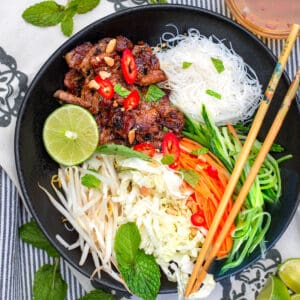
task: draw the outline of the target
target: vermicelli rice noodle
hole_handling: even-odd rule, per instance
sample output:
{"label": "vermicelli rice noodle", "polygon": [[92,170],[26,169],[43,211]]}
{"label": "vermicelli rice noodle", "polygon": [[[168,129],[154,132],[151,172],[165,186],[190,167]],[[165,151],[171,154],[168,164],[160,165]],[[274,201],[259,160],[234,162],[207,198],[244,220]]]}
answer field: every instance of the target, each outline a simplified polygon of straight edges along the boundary
{"label": "vermicelli rice noodle", "polygon": [[[202,122],[201,113],[202,104],[204,104],[217,125],[223,125],[229,122],[234,124],[239,121],[244,122],[250,119],[255,111],[262,97],[261,86],[255,73],[232,48],[227,48],[225,44],[214,36],[208,38],[200,34],[199,30],[193,29],[189,29],[187,35],[167,33],[163,34],[162,39],[162,43],[166,45],[166,48],[156,48],[156,53],[161,63],[161,67],[166,73],[168,77],[168,85],[171,90],[170,99],[172,103],[197,120]],[[211,59],[221,60],[225,69],[219,73]],[[184,68],[182,64],[187,63],[191,66]],[[206,91],[211,91],[217,95],[216,97]]]}

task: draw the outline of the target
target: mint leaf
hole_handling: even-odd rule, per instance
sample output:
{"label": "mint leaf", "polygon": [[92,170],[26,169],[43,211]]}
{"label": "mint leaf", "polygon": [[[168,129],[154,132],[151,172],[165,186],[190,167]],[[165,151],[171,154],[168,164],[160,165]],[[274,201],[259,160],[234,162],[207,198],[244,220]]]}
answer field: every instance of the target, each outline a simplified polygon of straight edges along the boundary
{"label": "mint leaf", "polygon": [[153,85],[150,85],[145,96],[145,100],[148,102],[155,102],[162,98],[165,94],[166,93],[162,90],[156,85],[152,84]]}
{"label": "mint leaf", "polygon": [[196,187],[197,183],[198,185],[199,178],[199,174],[192,170],[184,169],[180,169],[179,171],[183,174],[184,180],[193,187]]}
{"label": "mint leaf", "polygon": [[114,88],[115,93],[116,93],[122,97],[124,97],[124,98],[128,96],[131,92],[124,87],[120,84],[119,83],[115,85]]}
{"label": "mint leaf", "polygon": [[146,255],[143,250],[138,250],[141,242],[141,237],[137,225],[133,221],[120,226],[115,237],[114,248],[118,265],[118,268],[122,275],[131,292],[145,299],[149,300],[156,299],[160,286],[160,270],[153,256]]}
{"label": "mint leaf", "polygon": [[218,99],[221,99],[222,98],[221,94],[218,93],[212,90],[208,89],[206,90],[206,94],[207,94],[214,97]]}
{"label": "mint leaf", "polygon": [[100,2],[100,0],[72,0],[69,5],[75,7],[76,7],[76,12],[79,14],[83,14],[88,12],[94,9]]}
{"label": "mint leaf", "polygon": [[33,287],[33,295],[35,300],[64,300],[66,296],[67,292],[67,285],[62,278],[58,268],[58,259],[55,264],[56,265],[47,264],[43,266],[35,273]]}
{"label": "mint leaf", "polygon": [[101,182],[98,178],[91,174],[85,174],[85,175],[81,177],[81,184],[87,187],[88,188],[100,188],[101,184]]}
{"label": "mint leaf", "polygon": [[78,299],[79,300],[100,300],[98,299],[105,300],[116,300],[116,298],[115,296],[104,292],[105,291],[98,290],[94,290],[84,296]]}
{"label": "mint leaf", "polygon": [[31,221],[19,227],[19,235],[22,240],[27,243],[31,244],[35,247],[46,251],[48,255],[54,257],[58,257],[60,256],[58,252],[56,250],[45,237],[41,230],[35,221]]}
{"label": "mint leaf", "polygon": [[225,69],[223,63],[223,61],[217,58],[211,57],[211,60],[214,66],[218,73],[220,73],[224,71]]}
{"label": "mint leaf", "polygon": [[151,255],[147,255],[141,250],[139,250],[136,257],[134,264],[129,265],[119,265],[119,269],[131,292],[140,297],[146,300],[155,300],[159,291],[160,287],[160,270],[153,256]]}
{"label": "mint leaf", "polygon": [[208,148],[202,147],[203,148],[198,148],[191,151],[191,154],[199,156],[198,155],[206,154],[209,150]]}
{"label": "mint leaf", "polygon": [[161,159],[161,163],[166,165],[170,165],[170,164],[174,163],[175,159],[174,155],[172,154],[168,154],[166,155]]}
{"label": "mint leaf", "polygon": [[118,265],[134,264],[135,259],[137,255],[139,246],[141,242],[141,237],[137,226],[134,222],[130,222],[120,226],[117,231],[115,238],[114,247],[118,263]]}
{"label": "mint leaf", "polygon": [[123,145],[111,144],[106,144],[97,148],[96,151],[97,153],[109,155],[118,155],[123,156],[129,158],[134,157],[149,161],[152,160],[149,156],[145,154],[134,150],[130,148]]}
{"label": "mint leaf", "polygon": [[190,67],[192,64],[193,63],[184,61],[182,64],[182,69],[186,69]]}
{"label": "mint leaf", "polygon": [[70,37],[73,31],[73,17],[71,16],[65,16],[62,21],[61,24],[61,29],[64,34],[65,35],[69,37],[69,35]]}
{"label": "mint leaf", "polygon": [[22,15],[23,19],[29,23],[34,25],[43,27],[56,25],[62,21],[64,14],[64,7],[60,5],[53,1],[44,1],[42,2],[41,2],[31,6],[24,11]]}

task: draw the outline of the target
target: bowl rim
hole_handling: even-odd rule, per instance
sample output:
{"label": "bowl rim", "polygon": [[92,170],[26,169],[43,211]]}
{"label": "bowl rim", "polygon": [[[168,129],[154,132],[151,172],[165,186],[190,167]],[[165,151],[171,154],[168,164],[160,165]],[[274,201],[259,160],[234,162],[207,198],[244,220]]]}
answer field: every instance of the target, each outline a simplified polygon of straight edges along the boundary
{"label": "bowl rim", "polygon": [[[277,59],[270,49],[256,36],[246,28],[227,17],[216,12],[206,9],[194,6],[178,4],[161,4],[157,5],[142,5],[125,9],[108,15],[95,21],[81,29],[57,48],[43,64],[35,75],[28,88],[20,107],[16,123],[14,139],[14,150],[17,173],[17,176],[19,180],[21,195],[31,214],[40,227],[42,231],[51,244],[54,245],[58,242],[50,236],[38,218],[38,214],[33,207],[28,193],[23,174],[20,157],[19,139],[22,125],[21,127],[23,117],[27,104],[30,100],[30,96],[36,85],[43,75],[45,70],[52,64],[57,55],[67,48],[75,41],[79,39],[89,32],[95,27],[101,26],[104,22],[109,22],[125,15],[133,15],[137,12],[171,10],[181,10],[183,14],[192,12],[207,15],[226,23],[242,32],[258,44],[274,62],[274,68]],[[268,244],[266,251],[272,248],[288,227],[296,211],[298,205],[300,201],[300,197],[298,197],[296,205],[292,213],[285,226],[278,236],[273,242]],[[79,263],[70,259],[67,255],[60,253],[61,257],[69,264],[83,275],[89,278],[90,274],[77,264]],[[126,290],[115,285],[112,280],[112,283],[105,283],[105,287],[121,291],[126,291]],[[217,281],[236,274],[242,272],[242,270],[235,270],[230,274],[218,277]],[[261,258],[260,254],[243,267],[243,269],[247,268]],[[290,83],[290,79],[285,70],[282,75],[282,77],[288,85]],[[169,289],[158,292],[161,294],[173,293],[178,290]]]}

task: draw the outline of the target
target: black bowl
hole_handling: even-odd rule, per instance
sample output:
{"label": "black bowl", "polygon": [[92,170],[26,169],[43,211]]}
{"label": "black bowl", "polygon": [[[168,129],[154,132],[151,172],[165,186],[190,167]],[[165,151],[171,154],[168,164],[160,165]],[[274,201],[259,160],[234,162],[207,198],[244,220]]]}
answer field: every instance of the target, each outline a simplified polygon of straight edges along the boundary
{"label": "black bowl", "polygon": [[[262,42],[242,27],[226,18],[202,9],[176,5],[154,5],[135,8],[117,13],[104,18],[90,25],[71,38],[58,49],[49,59],[37,74],[30,87],[22,104],[16,128],[15,141],[15,153],[18,175],[25,200],[32,214],[49,240],[57,249],[62,256],[74,267],[89,277],[95,268],[90,258],[82,268],[77,265],[81,254],[79,250],[67,251],[55,238],[55,234],[60,234],[66,241],[73,242],[77,237],[76,233],[67,231],[61,221],[61,215],[50,203],[46,196],[38,186],[38,183],[50,190],[50,177],[57,172],[58,165],[49,157],[44,148],[42,140],[42,130],[45,119],[59,104],[53,98],[54,91],[63,87],[63,78],[68,68],[63,58],[64,54],[77,45],[87,41],[95,42],[103,37],[109,36],[124,35],[136,42],[142,39],[154,46],[158,43],[163,32],[170,30],[166,25],[171,23],[177,26],[180,33],[186,32],[191,27],[199,29],[202,34],[207,36],[214,35],[220,39],[225,39],[225,44],[230,45],[255,70],[261,83],[265,88],[273,71],[276,61],[274,57]],[[282,166],[283,192],[279,206],[268,208],[272,215],[272,222],[271,227],[266,236],[266,245],[267,249],[273,246],[288,226],[296,210],[298,203],[300,160],[299,152],[300,144],[299,136],[296,129],[300,127],[300,120],[297,106],[293,104],[278,138],[278,142],[286,148],[286,152],[294,155],[293,159],[287,162]],[[285,73],[280,82],[260,137],[263,138],[289,86],[288,78]],[[215,274],[217,280],[238,272],[248,266],[261,256],[258,249],[238,267],[227,272],[221,276],[218,274],[222,261],[217,262],[211,271]],[[96,284],[107,290],[113,289],[124,291],[123,287],[104,274],[101,280],[95,279]],[[160,293],[176,292],[176,285],[163,278]]]}

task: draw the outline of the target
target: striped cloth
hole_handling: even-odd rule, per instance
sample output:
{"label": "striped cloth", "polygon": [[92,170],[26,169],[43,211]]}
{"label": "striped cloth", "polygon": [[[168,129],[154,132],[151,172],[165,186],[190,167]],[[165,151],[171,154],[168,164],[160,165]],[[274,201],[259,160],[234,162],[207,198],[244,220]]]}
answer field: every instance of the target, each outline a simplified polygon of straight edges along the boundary
{"label": "striped cloth", "polygon": [[[52,259],[47,256],[46,253],[22,242],[18,237],[18,227],[32,219],[22,204],[16,188],[4,170],[0,166],[0,269],[0,300],[27,300],[32,299],[32,287],[33,277],[36,270],[46,263],[53,263]],[[223,0],[179,0],[177,1],[169,1],[169,3],[196,6],[217,12],[231,18],[230,11],[226,8]],[[67,299],[72,300],[77,299],[85,293],[79,282],[72,274],[69,268],[65,262],[61,259],[61,272],[64,279],[68,284]],[[286,68],[291,79],[295,73],[297,68],[300,64],[300,40],[298,39]],[[261,39],[273,52],[277,57],[283,47],[283,41],[279,40]],[[122,4],[131,2],[122,0]],[[135,3],[136,6],[137,1],[132,1],[131,6]]]}

